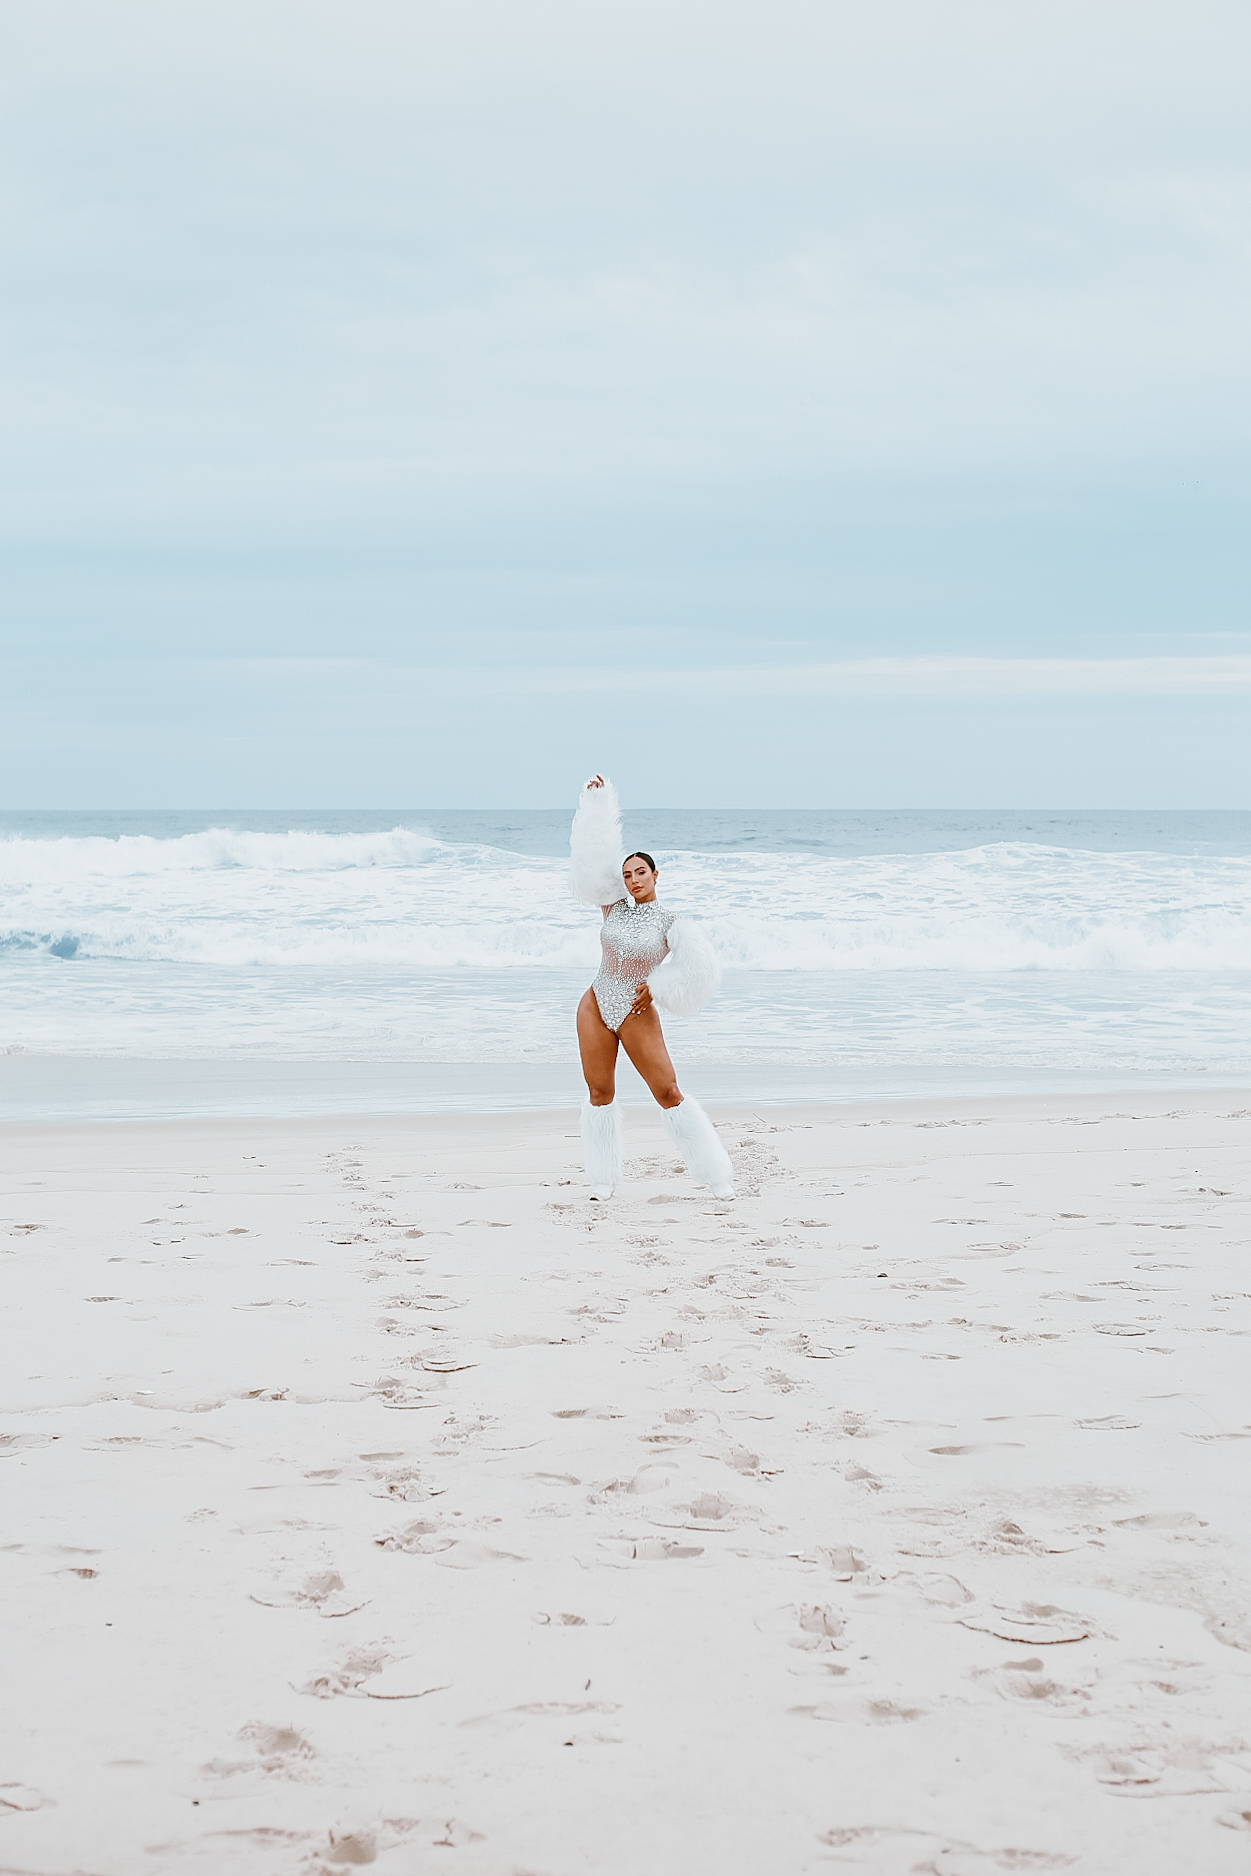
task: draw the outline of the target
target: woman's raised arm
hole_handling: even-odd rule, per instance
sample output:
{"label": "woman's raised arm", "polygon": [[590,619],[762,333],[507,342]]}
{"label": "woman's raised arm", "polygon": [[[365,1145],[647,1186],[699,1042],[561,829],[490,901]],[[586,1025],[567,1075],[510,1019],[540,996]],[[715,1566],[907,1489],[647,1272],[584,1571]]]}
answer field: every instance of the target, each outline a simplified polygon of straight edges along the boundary
{"label": "woman's raised arm", "polygon": [[610,907],[626,896],[620,867],[624,858],[617,792],[610,780],[598,774],[588,781],[581,791],[570,834],[570,873],[572,888],[577,898],[601,908]]}

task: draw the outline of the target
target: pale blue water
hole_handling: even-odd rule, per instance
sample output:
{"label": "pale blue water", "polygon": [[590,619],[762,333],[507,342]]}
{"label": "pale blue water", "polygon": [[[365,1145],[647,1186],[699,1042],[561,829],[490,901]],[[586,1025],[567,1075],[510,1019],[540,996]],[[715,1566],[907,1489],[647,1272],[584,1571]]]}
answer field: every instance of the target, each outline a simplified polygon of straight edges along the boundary
{"label": "pale blue water", "polygon": [[[803,852],[843,858],[878,854],[939,852],[1008,841],[1105,851],[1149,851],[1187,855],[1251,856],[1251,811],[1164,811],[722,810],[626,809],[625,837],[652,850]],[[560,857],[566,853],[571,809],[545,810],[456,810],[422,809],[332,810],[0,811],[0,839],[17,835],[30,838],[147,836],[164,840],[224,827],[280,835],[291,830],[347,836],[383,832],[398,827],[431,834],[441,842],[498,847],[510,852]]]}
{"label": "pale blue water", "polygon": [[[69,1113],[393,1110],[560,1103],[578,1093],[571,1011],[596,966],[598,914],[571,901],[562,876],[569,812],[395,811],[0,814],[0,1117]],[[675,1057],[694,1091],[762,1099],[1029,1087],[1246,1084],[1251,1065],[1251,813],[650,812],[626,812],[626,839],[657,854],[664,902],[701,918],[727,964],[724,993],[704,1015],[668,1026]]]}

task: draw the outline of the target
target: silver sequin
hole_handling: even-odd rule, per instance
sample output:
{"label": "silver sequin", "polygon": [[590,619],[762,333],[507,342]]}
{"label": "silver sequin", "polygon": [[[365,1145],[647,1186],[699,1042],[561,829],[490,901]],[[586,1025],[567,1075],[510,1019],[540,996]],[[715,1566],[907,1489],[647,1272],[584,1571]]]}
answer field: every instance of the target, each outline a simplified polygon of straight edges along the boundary
{"label": "silver sequin", "polygon": [[668,952],[667,933],[677,917],[655,901],[641,905],[622,900],[612,906],[606,914],[601,933],[603,960],[592,986],[602,1018],[609,1028],[617,1032],[628,1015],[637,990]]}

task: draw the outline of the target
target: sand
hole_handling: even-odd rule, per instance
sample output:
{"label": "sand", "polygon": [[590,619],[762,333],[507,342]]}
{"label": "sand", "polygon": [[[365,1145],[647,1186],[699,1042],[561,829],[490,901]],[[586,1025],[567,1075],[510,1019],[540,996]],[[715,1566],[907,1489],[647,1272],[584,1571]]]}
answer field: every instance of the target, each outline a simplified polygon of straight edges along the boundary
{"label": "sand", "polygon": [[6,1299],[0,1393],[4,1674],[0,1767],[0,1872],[300,1876],[367,1863],[397,1875],[777,1876],[836,1869],[988,1876],[995,1871],[1244,1872],[1251,1860],[1251,1420],[1247,1097],[1216,1093],[718,1112],[741,1182],[738,1202],[719,1205],[681,1174],[651,1112],[628,1113],[629,1183],[606,1208],[584,1196],[573,1115],[6,1127],[0,1245]]}

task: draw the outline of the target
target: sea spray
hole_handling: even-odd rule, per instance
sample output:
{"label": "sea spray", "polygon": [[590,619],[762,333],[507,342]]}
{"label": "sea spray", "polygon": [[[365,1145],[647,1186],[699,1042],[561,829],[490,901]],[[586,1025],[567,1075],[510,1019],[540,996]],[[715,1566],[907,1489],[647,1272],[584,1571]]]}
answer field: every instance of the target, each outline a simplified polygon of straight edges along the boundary
{"label": "sea spray", "polygon": [[[398,828],[389,833],[351,836],[237,833],[225,828],[174,839],[0,839],[0,949],[43,949],[63,958],[290,969],[567,970],[593,960],[595,918],[569,899],[561,864],[475,845],[451,845]],[[1251,858],[1084,851],[1001,842],[960,852],[837,859],[797,853],[661,855],[664,902],[702,918],[729,968],[775,971],[1237,971],[1247,966],[1251,936]]]}
{"label": "sea spray", "polygon": [[[257,1053],[456,1060],[557,1059],[570,1052],[570,1008],[597,965],[598,917],[569,897],[562,858],[396,824],[352,831],[214,826],[179,832],[0,837],[0,1048],[139,1054]],[[803,1061],[986,1060],[1097,1063],[1231,1062],[1251,1044],[1251,855],[1069,845],[1003,839],[940,851],[812,852],[806,837],[776,851],[734,849],[731,827],[705,848],[658,849],[664,903],[700,918],[727,966],[726,987],[713,1011],[680,1029],[686,1059]]]}

